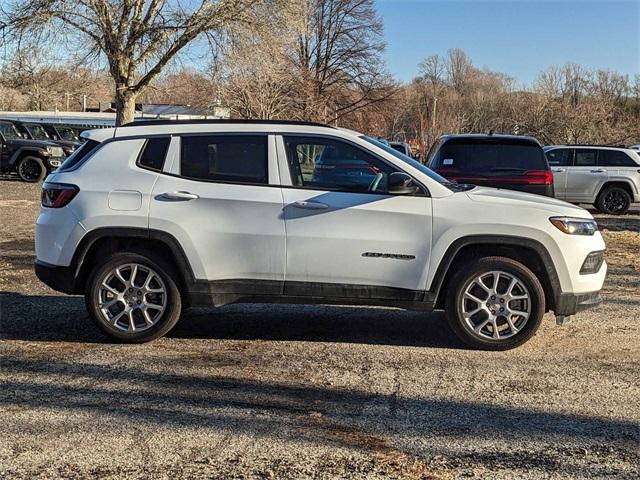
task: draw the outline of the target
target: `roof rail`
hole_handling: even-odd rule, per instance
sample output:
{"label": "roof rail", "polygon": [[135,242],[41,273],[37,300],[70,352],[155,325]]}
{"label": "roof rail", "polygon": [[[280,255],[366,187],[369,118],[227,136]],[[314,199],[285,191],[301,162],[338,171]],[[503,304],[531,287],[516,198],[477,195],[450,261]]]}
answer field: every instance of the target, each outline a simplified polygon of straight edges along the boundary
{"label": "roof rail", "polygon": [[621,148],[629,148],[622,144],[615,144],[617,145],[611,144],[561,144],[565,146],[578,147],[600,147]]}
{"label": "roof rail", "polygon": [[332,126],[324,123],[293,120],[272,120],[250,119],[169,119],[157,119],[149,120],[139,119],[122,125],[122,127],[137,126],[166,125],[170,125],[175,124],[179,125],[190,124],[263,124],[292,125],[315,126],[321,127],[336,128]]}

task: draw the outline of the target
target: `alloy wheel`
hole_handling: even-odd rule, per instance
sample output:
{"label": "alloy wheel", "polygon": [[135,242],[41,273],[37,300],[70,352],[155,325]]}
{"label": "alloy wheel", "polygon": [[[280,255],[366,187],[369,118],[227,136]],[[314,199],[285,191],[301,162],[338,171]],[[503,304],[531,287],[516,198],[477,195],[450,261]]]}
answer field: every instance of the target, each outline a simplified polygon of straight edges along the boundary
{"label": "alloy wheel", "polygon": [[19,173],[22,178],[30,181],[34,181],[38,179],[41,174],[41,167],[37,161],[30,158],[28,158],[20,162],[19,169]]}
{"label": "alloy wheel", "polygon": [[605,193],[603,203],[607,211],[613,213],[619,212],[624,210],[627,206],[627,200],[624,194],[618,190],[612,190]]}
{"label": "alloy wheel", "polygon": [[502,340],[512,337],[522,330],[531,316],[532,304],[530,292],[524,282],[514,274],[503,271],[489,271],[476,276],[467,282],[460,300],[460,305],[465,328],[477,338],[495,340]]}
{"label": "alloy wheel", "polygon": [[131,333],[147,330],[157,323],[162,316],[167,305],[167,289],[160,275],[150,267],[136,263],[127,263],[110,270],[103,278],[97,293],[97,303],[100,313],[105,321],[117,329]]}

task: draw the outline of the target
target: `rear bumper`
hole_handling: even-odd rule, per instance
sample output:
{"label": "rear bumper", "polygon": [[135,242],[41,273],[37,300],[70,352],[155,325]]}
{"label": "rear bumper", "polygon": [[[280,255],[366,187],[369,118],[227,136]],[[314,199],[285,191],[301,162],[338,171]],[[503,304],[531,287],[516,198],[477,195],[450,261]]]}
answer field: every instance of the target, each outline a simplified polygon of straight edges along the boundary
{"label": "rear bumper", "polygon": [[54,290],[64,293],[71,294],[77,293],[75,290],[75,273],[72,267],[59,266],[51,265],[41,261],[37,260],[35,262],[35,272],[38,279]]}
{"label": "rear bumper", "polygon": [[556,316],[571,316],[578,312],[598,305],[602,302],[602,298],[600,295],[600,291],[576,294],[570,293],[562,293],[556,297],[555,311],[554,312]]}

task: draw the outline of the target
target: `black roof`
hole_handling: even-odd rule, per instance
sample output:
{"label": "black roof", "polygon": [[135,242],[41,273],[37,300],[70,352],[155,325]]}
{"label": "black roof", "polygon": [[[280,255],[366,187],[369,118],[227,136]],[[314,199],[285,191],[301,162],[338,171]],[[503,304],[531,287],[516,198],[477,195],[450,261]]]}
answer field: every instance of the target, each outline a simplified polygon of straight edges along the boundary
{"label": "black roof", "polygon": [[502,141],[513,144],[518,143],[532,143],[542,147],[541,143],[537,138],[530,136],[502,134],[495,134],[471,133],[469,134],[450,134],[441,136],[439,139],[445,142],[460,140],[475,140],[480,141],[484,140]]}
{"label": "black roof", "polygon": [[134,126],[184,124],[264,124],[318,126],[319,127],[336,128],[324,123],[293,120],[275,120],[253,119],[177,119],[163,119],[145,120],[141,119],[122,125],[123,127]]}

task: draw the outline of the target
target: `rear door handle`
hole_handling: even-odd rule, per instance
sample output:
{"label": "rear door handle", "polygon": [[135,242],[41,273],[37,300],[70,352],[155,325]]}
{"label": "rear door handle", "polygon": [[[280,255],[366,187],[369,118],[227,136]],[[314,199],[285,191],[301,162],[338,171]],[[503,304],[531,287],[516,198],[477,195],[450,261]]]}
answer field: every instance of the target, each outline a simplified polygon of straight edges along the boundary
{"label": "rear door handle", "polygon": [[323,203],[310,201],[297,201],[292,204],[295,207],[305,209],[321,210],[330,208],[329,207],[329,205]]}
{"label": "rear door handle", "polygon": [[607,171],[603,169],[593,169],[595,170],[591,170],[590,173],[604,173]]}
{"label": "rear door handle", "polygon": [[558,168],[556,169],[552,169],[552,172],[561,173],[566,171],[566,169],[562,168]]}
{"label": "rear door handle", "polygon": [[160,196],[162,199],[180,201],[187,201],[197,199],[200,197],[196,194],[184,191],[176,191],[174,192],[166,192],[161,194]]}

